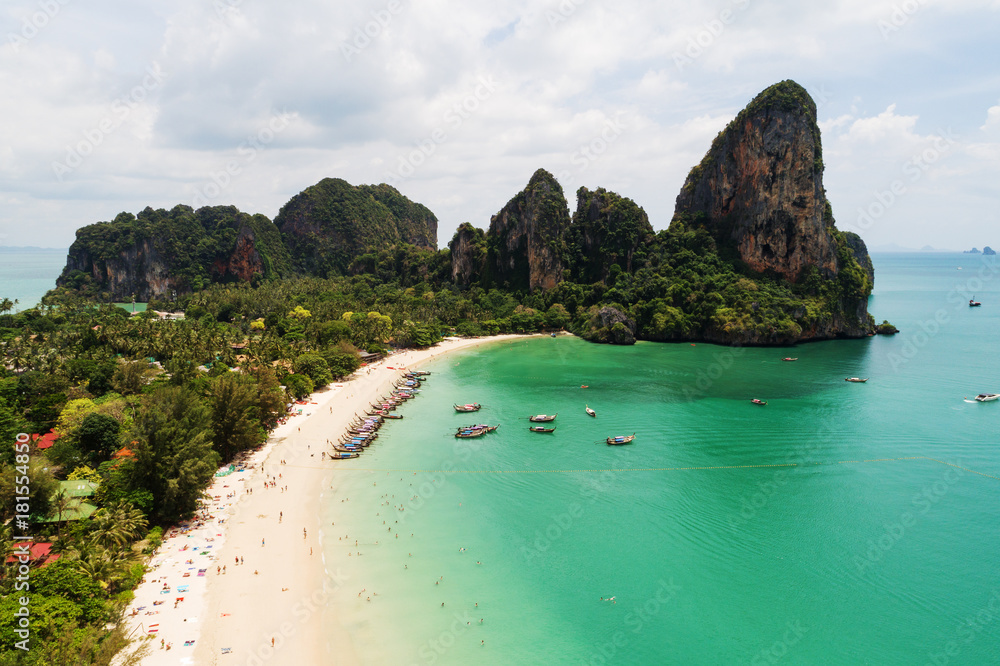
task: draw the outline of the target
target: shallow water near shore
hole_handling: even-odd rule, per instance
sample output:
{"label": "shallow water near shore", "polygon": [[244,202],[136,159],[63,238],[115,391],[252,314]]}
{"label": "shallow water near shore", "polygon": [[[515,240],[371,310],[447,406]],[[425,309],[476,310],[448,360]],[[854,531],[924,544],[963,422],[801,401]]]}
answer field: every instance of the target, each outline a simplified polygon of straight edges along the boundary
{"label": "shallow water near shore", "polygon": [[[327,567],[347,577],[330,601],[329,618],[351,633],[354,649],[365,664],[662,664],[779,663],[909,664],[920,663],[980,664],[1000,662],[1000,445],[1000,405],[963,401],[983,391],[1000,392],[1000,356],[994,343],[1000,322],[1000,277],[983,257],[890,255],[876,258],[877,284],[869,310],[903,330],[897,337],[809,344],[787,349],[731,349],[709,345],[640,343],[628,348],[591,345],[571,337],[522,339],[456,352],[422,366],[433,372],[420,396],[399,410],[406,417],[383,428],[380,438],[360,459],[339,463],[323,507]],[[497,432],[478,439],[456,440],[453,429],[472,422],[502,424]],[[528,414],[558,413],[553,434],[530,433]],[[633,446],[608,447],[604,437],[634,432]],[[452,403],[482,402],[476,414],[455,414]],[[984,306],[967,308],[967,287]],[[864,385],[844,382],[848,376],[871,377]]]}

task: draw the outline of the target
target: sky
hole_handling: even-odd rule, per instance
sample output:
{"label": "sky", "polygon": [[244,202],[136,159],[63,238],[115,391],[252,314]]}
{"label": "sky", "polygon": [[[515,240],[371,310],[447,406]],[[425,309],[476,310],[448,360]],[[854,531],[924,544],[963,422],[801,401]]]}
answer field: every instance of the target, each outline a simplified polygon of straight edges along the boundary
{"label": "sky", "polygon": [[557,176],[574,211],[578,187],[611,189],[643,206],[655,229],[667,228],[684,177],[706,152],[713,138],[761,89],[790,78],[805,86],[817,103],[826,168],[824,182],[839,228],[858,232],[870,247],[1000,248],[1000,39],[1000,0],[892,0],[638,2],[634,0],[533,0],[463,3],[434,0],[319,1],[315,0],[5,0],[0,12],[0,246],[69,247],[77,228],[145,207],[228,205],[273,218],[288,199],[327,176],[356,184],[388,182],[439,217],[438,244],[444,247],[465,220],[481,228],[543,167]]}

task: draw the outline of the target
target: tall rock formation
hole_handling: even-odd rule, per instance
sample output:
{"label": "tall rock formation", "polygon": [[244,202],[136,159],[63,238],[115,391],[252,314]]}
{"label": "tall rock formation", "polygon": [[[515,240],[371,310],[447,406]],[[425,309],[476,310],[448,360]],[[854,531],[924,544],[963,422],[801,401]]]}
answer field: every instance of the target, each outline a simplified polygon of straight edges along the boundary
{"label": "tall rock formation", "polygon": [[832,233],[833,221],[822,183],[823,161],[815,104],[804,88],[787,79],[764,90],[716,137],[704,159],[691,170],[676,201],[674,219],[700,220],[715,236],[721,247],[732,246],[744,262],[757,272],[773,272],[794,283],[808,266],[816,266],[825,277],[834,277],[838,271],[836,243]]}
{"label": "tall rock formation", "polygon": [[427,249],[437,250],[437,219],[429,209],[406,198],[387,184],[354,186],[339,178],[327,178],[301,192],[284,205],[274,220],[290,253],[294,270],[300,273],[326,276],[346,273],[351,261],[366,252],[404,243]]}
{"label": "tall rock formation", "polygon": [[588,284],[608,279],[614,265],[626,273],[632,273],[645,262],[645,249],[653,239],[654,233],[646,212],[632,200],[600,188],[593,192],[582,186],[577,192],[577,206],[569,229],[572,276],[575,281]]}
{"label": "tall rock formation", "polygon": [[[802,331],[775,332],[762,339],[758,333],[732,333],[738,326],[704,333],[710,341],[736,341],[742,344],[785,344],[799,340],[864,336],[873,330],[873,321],[866,308],[874,280],[874,270],[864,242],[858,235],[837,230],[822,182],[822,151],[815,104],[803,87],[788,79],[764,90],[715,138],[705,158],[691,170],[677,199],[672,224],[705,229],[713,236],[722,255],[732,254],[753,271],[802,284],[806,294],[824,294],[827,302],[821,317],[807,317],[803,307],[793,317]],[[822,286],[833,280],[836,289]]]}
{"label": "tall rock formation", "polygon": [[251,281],[257,278],[279,277],[288,273],[288,258],[277,230],[269,219],[261,215],[248,215],[231,206],[204,207],[194,211],[189,206],[179,205],[170,210],[146,208],[137,216],[123,212],[112,221],[89,225],[78,230],[74,242],[69,249],[66,266],[57,281],[58,286],[83,287],[121,301],[135,298],[142,301],[200,289],[213,282]]}
{"label": "tall rock formation", "polygon": [[487,255],[484,273],[490,284],[514,290],[530,291],[553,288],[562,278],[563,264],[562,258],[566,250],[565,237],[570,221],[567,203],[561,187],[552,174],[540,168],[532,176],[526,188],[507,203],[502,210],[492,217],[487,235]]}
{"label": "tall rock formation", "polygon": [[483,231],[466,222],[459,226],[453,238],[448,244],[451,260],[451,278],[454,283],[461,286],[467,286],[480,280],[486,257],[486,239]]}

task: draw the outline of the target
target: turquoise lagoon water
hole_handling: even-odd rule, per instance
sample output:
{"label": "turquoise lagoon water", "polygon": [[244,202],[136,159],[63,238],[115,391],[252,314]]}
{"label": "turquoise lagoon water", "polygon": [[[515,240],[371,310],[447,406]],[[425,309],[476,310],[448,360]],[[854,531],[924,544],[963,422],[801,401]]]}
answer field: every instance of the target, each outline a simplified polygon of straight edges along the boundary
{"label": "turquoise lagoon water", "polygon": [[[957,255],[892,255],[876,257],[877,283],[870,310],[901,328],[899,336],[809,344],[790,349],[730,349],[709,345],[641,343],[627,349],[592,345],[568,337],[521,340],[455,353],[425,367],[434,372],[421,395],[362,458],[339,465],[325,508],[327,561],[348,578],[330,603],[328,620],[346,627],[356,652],[366,664],[981,664],[1000,662],[1000,403],[970,405],[962,397],[999,389],[1000,276],[985,258]],[[455,440],[453,428],[473,421],[503,424],[496,433],[476,440]],[[529,433],[528,414],[557,412],[555,434]],[[637,433],[633,446],[607,447],[605,436]],[[485,405],[477,415],[457,415],[450,405],[473,401]],[[969,309],[966,289],[985,305]],[[871,377],[866,384],[846,383],[847,376]],[[769,401],[764,408],[749,403],[753,396]],[[598,411],[597,419],[585,415],[585,403]]]}
{"label": "turquoise lagoon water", "polygon": [[28,248],[0,248],[0,299],[7,298],[20,301],[13,311],[15,312],[31,308],[38,304],[47,291],[55,287],[55,282],[66,262],[67,250],[63,249]]}

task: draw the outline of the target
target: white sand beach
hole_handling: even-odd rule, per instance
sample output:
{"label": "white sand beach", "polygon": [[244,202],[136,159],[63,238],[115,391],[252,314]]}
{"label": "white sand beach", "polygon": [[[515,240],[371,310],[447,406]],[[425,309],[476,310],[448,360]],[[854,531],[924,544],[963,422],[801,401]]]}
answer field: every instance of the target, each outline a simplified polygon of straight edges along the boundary
{"label": "white sand beach", "polygon": [[388,394],[402,367],[411,368],[445,353],[495,341],[528,336],[507,335],[469,339],[449,338],[432,348],[402,352],[358,370],[351,378],[312,394],[300,415],[292,417],[272,433],[266,444],[246,458],[246,470],[215,478],[197,518],[166,533],[164,543],[151,559],[147,574],[127,612],[127,630],[134,637],[149,636],[151,651],[142,663],[157,666],[171,664],[359,664],[348,637],[332,634],[333,628],[321,621],[329,593],[340,584],[337,562],[324,562],[319,517],[322,494],[329,491],[333,467],[351,462],[323,459],[327,439],[334,439],[379,396]]}

